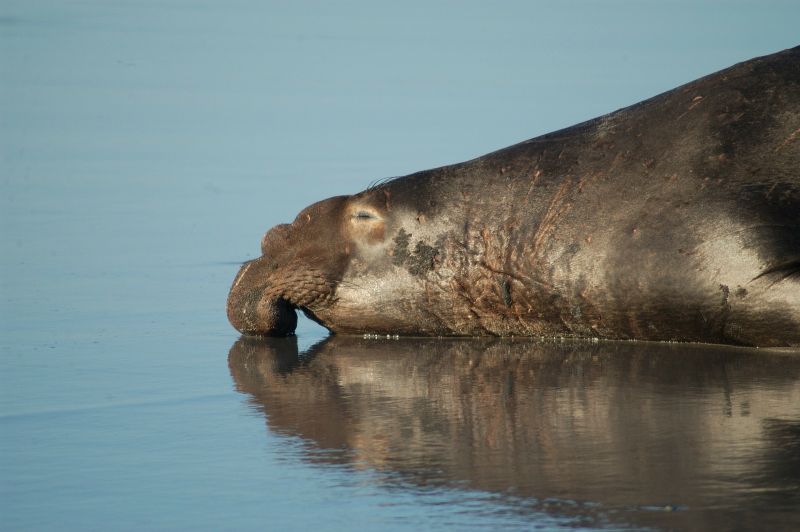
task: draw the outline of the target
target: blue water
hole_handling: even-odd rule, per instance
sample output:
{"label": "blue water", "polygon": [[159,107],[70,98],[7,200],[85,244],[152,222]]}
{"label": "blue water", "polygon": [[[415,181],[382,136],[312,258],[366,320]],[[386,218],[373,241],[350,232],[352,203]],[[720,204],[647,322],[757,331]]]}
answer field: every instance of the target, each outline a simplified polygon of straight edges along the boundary
{"label": "blue water", "polygon": [[[347,458],[374,440],[344,439],[343,459],[317,460],[315,435],[269,423],[269,405],[253,403],[253,395],[239,390],[227,357],[238,336],[224,318],[225,297],[240,262],[257,256],[261,234],[315,200],[362,189],[373,180],[459,161],[622,107],[741,60],[797,45],[797,2],[665,2],[474,2],[332,3],[156,1],[119,2],[5,1],[0,6],[0,526],[6,530],[167,529],[352,529],[356,523],[368,529],[469,528],[632,525],[662,526],[657,522],[610,518],[603,500],[521,483],[499,468],[492,483],[477,482],[471,469],[459,469],[430,486],[369,460]],[[797,420],[790,409],[798,388],[791,378],[757,384],[769,400],[757,419]],[[325,330],[305,320],[297,332],[301,354],[325,337]],[[435,455],[421,462],[423,471],[438,472]],[[745,446],[761,433],[748,429],[737,442]]]}

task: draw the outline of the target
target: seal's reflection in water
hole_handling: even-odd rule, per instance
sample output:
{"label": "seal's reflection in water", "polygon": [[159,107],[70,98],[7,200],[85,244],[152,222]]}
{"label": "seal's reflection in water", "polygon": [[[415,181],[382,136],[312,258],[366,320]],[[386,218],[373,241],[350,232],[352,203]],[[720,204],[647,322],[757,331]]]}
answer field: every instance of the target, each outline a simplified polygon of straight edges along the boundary
{"label": "seal's reflection in water", "polygon": [[295,339],[239,339],[230,350],[229,363],[238,390],[251,396],[253,403],[265,413],[270,430],[302,437],[309,442],[308,459],[328,463],[347,463],[389,473],[415,486],[443,485],[502,493],[537,508],[583,513],[582,524],[625,523],[683,528],[791,528],[800,524],[800,358],[797,354],[683,344],[544,342],[501,339],[419,339],[377,340],[334,336],[298,355]]}

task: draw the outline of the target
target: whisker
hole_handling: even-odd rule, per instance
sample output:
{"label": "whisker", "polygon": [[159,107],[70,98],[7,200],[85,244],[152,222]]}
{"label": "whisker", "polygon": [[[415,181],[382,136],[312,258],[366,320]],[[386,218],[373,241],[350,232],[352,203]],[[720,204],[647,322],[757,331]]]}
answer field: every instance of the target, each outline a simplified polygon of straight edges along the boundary
{"label": "whisker", "polygon": [[378,179],[371,182],[365,190],[366,191],[371,191],[376,189],[383,185],[384,185],[398,178],[396,175],[391,177],[387,177]]}

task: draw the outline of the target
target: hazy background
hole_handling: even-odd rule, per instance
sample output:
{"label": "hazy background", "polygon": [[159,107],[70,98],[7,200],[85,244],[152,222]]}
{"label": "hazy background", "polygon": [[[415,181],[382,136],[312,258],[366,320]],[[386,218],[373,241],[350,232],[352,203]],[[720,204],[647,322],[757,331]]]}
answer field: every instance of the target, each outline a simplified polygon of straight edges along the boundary
{"label": "hazy background", "polygon": [[[225,357],[237,335],[224,318],[225,297],[239,262],[258,255],[260,236],[273,224],[290,221],[305,205],[328,196],[359,191],[374,180],[459,161],[620,108],[740,61],[800,44],[800,2],[718,1],[385,2],[31,1],[4,0],[0,6],[0,467],[0,517],[10,529],[97,526],[113,516],[123,528],[154,522],[182,527],[216,522],[207,514],[220,505],[219,496],[248,481],[263,492],[265,459],[263,419],[251,420],[233,390]],[[298,331],[302,347],[324,336],[324,330],[305,320]],[[225,435],[236,441],[255,438],[234,458]],[[286,494],[281,507],[302,514],[303,505]],[[261,513],[238,513],[259,523]]]}

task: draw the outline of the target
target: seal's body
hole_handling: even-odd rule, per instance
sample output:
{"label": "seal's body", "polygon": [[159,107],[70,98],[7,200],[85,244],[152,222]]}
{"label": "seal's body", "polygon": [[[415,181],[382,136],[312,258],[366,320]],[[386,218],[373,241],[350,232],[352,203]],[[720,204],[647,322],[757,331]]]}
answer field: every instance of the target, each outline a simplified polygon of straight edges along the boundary
{"label": "seal's body", "polygon": [[304,209],[292,224],[274,227],[262,240],[262,257],[244,264],[231,288],[227,316],[243,334],[290,334],[294,329],[296,307],[334,332],[421,335],[533,335],[691,341],[771,346],[800,346],[800,47],[737,65],[617,112],[462,163],[394,179],[355,195],[331,198]]}

